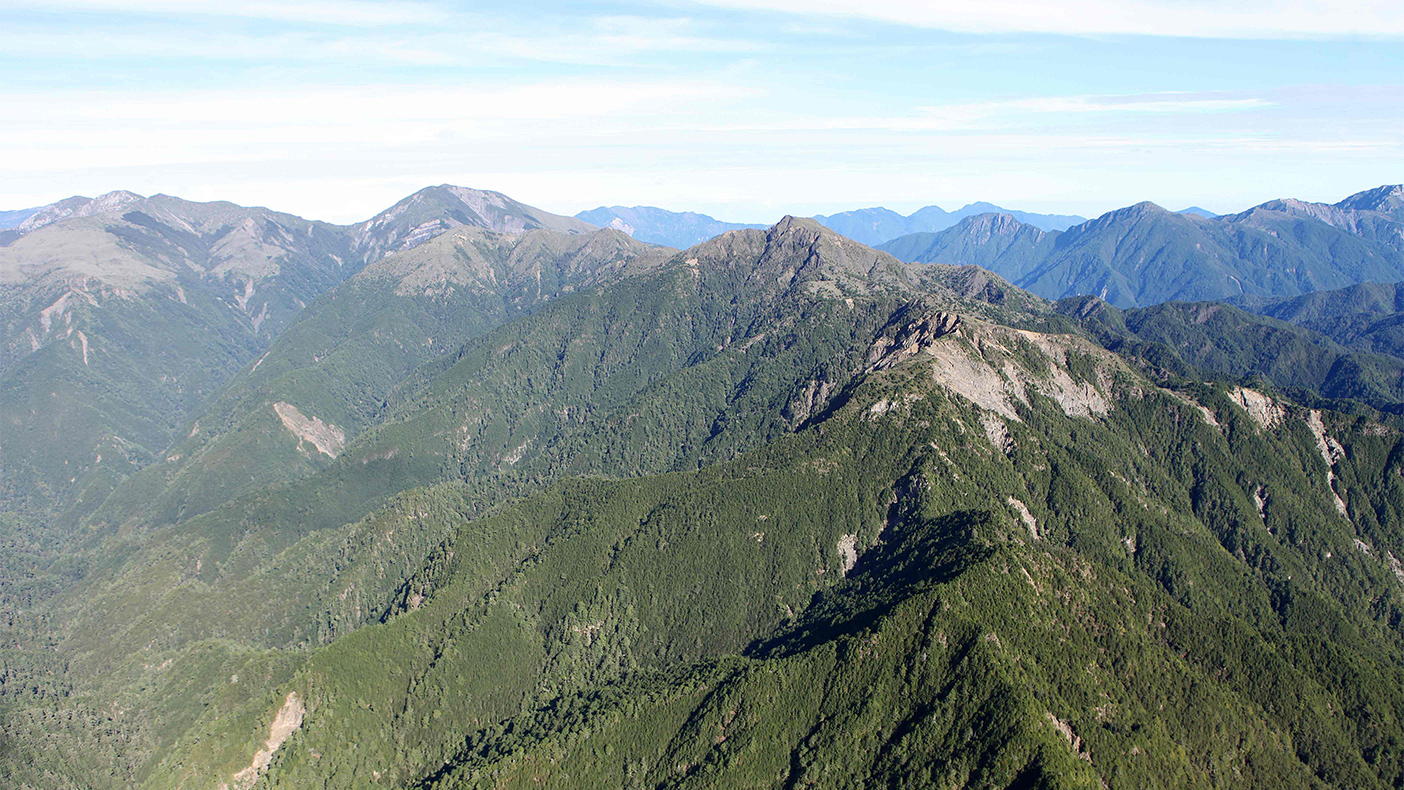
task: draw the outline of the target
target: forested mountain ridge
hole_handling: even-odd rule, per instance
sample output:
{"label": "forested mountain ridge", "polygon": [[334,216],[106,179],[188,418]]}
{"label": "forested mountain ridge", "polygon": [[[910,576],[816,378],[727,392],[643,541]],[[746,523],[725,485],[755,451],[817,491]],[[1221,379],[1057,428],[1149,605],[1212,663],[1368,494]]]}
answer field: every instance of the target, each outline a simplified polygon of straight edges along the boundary
{"label": "forested mountain ridge", "polygon": [[[746,231],[680,255],[665,268],[651,267],[604,290],[556,300],[525,320],[496,331],[407,380],[389,402],[384,423],[349,444],[327,467],[292,485],[276,485],[171,528],[135,523],[104,529],[102,547],[71,594],[51,605],[71,627],[74,674],[121,688],[119,667],[141,656],[152,641],[193,650],[201,638],[235,638],[240,644],[264,644],[275,621],[274,646],[313,646],[365,623],[376,607],[360,594],[336,597],[337,568],[384,592],[435,544],[433,534],[404,534],[398,544],[411,552],[391,567],[347,566],[340,546],[362,546],[368,523],[357,520],[398,491],[447,479],[466,482],[467,505],[479,510],[562,475],[603,472],[622,476],[721,459],[791,429],[835,392],[836,383],[812,378],[838,360],[845,360],[831,377],[860,366],[872,335],[909,296],[922,292],[942,303],[958,303],[966,293],[1004,303],[986,308],[1009,313],[1033,302],[975,270],[907,266],[800,219],[765,232]],[[268,568],[300,569],[283,582],[267,576]],[[142,590],[168,588],[171,594],[149,598]]]}
{"label": "forested mountain ridge", "polygon": [[1174,302],[1122,311],[1095,297],[1072,297],[1056,304],[1058,311],[1079,319],[1086,330],[1103,345],[1154,369],[1180,376],[1237,380],[1245,378],[1265,380],[1309,403],[1317,399],[1359,401],[1396,413],[1404,402],[1404,358],[1347,347],[1318,332],[1269,317],[1256,315],[1226,304]]}
{"label": "forested mountain ridge", "polygon": [[150,462],[169,443],[183,418],[299,313],[304,305],[348,274],[349,245],[341,228],[264,210],[119,193],[77,205],[39,211],[17,229],[24,232],[0,250],[0,411],[8,425],[3,440],[3,499],[39,510],[91,499],[99,500],[116,480]]}
{"label": "forested mountain ridge", "polygon": [[1021,222],[1012,215],[1004,213],[988,213],[965,218],[946,232],[918,233],[904,236],[878,246],[901,260],[952,265],[976,265],[1001,275],[1012,282],[1021,279],[1048,255],[1059,236],[1058,232],[1047,232]]}
{"label": "forested mountain ridge", "polygon": [[1338,290],[1317,292],[1289,299],[1271,300],[1244,300],[1238,303],[1244,308],[1320,332],[1349,347],[1404,358],[1404,294],[1399,283],[1366,283]]}

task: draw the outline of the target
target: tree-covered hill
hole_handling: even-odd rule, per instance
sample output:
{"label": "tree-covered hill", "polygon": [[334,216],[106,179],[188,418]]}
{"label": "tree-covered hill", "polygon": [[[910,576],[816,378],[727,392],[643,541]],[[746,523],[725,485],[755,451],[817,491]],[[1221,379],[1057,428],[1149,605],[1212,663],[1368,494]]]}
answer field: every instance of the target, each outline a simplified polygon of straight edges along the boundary
{"label": "tree-covered hill", "polygon": [[1078,319],[1102,344],[1154,370],[1175,375],[1237,379],[1256,376],[1307,398],[1351,399],[1396,412],[1404,400],[1404,358],[1344,347],[1323,333],[1220,303],[1172,303],[1122,311],[1095,297],[1077,297],[1058,302],[1057,310]]}
{"label": "tree-covered hill", "polygon": [[1397,283],[1365,283],[1333,291],[1316,292],[1289,299],[1269,300],[1246,300],[1241,303],[1242,307],[1323,333],[1342,344],[1357,349],[1404,358],[1404,293]]}

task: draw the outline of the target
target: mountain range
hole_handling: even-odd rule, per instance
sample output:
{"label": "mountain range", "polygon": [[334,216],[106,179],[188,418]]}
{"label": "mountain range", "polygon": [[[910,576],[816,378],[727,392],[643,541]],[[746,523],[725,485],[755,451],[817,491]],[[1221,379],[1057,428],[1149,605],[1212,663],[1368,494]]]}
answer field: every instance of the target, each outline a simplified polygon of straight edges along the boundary
{"label": "mountain range", "polygon": [[[1404,365],[1383,325],[1404,303],[1394,287],[1360,283],[1387,272],[1399,189],[1376,189],[1330,206],[1281,202],[1216,220],[1138,205],[1059,231],[980,212],[938,234],[873,248],[808,218],[728,231],[678,250],[483,192],[444,185],[423,190],[361,224],[333,226],[262,209],[120,193],[48,206],[19,223],[0,249],[0,779],[11,788],[707,787],[1399,787],[1404,781]],[[1163,290],[1193,296],[1195,276],[1243,279],[1239,302],[1138,303]],[[1300,289],[1335,276],[1349,287],[1302,296]]]}
{"label": "mountain range", "polygon": [[1008,214],[973,216],[940,233],[912,234],[880,246],[907,261],[979,264],[1044,298],[1057,299],[1078,295],[1096,295],[1119,307],[1146,306],[1163,302],[1288,297],[1368,282],[1394,282],[1404,278],[1404,215],[1399,207],[1401,186],[1387,186],[1354,195],[1333,205],[1278,199],[1240,213],[1214,218],[1168,211],[1148,202],[1116,210],[1063,231],[1041,231]]}
{"label": "mountain range", "polygon": [[0,500],[27,503],[38,509],[101,501],[115,480],[157,460],[191,412],[238,370],[263,352],[320,295],[391,251],[407,251],[457,226],[511,233],[548,228],[567,234],[594,232],[593,226],[526,207],[496,193],[442,186],[424,189],[363,223],[342,227],[229,203],[195,203],[163,195],[148,198],[117,191],[94,199],[72,198],[39,210],[0,238],[0,405],[8,426],[0,440]]}
{"label": "mountain range", "polygon": [[1064,230],[1085,221],[1084,217],[1069,215],[1049,215],[1007,210],[985,202],[970,203],[955,212],[947,212],[937,206],[926,206],[907,217],[885,208],[868,208],[844,212],[828,216],[815,216],[817,221],[841,234],[870,245],[880,245],[905,235],[940,231],[954,226],[965,218],[991,213],[1005,213],[1028,225],[1047,231]]}
{"label": "mountain range", "polygon": [[[927,206],[908,216],[880,207],[854,210],[827,216],[820,215],[813,218],[821,224],[845,236],[869,245],[877,245],[908,234],[941,230],[953,226],[963,218],[991,212],[1005,212],[1028,224],[1048,230],[1062,230],[1084,221],[1083,217],[1039,214],[1006,210],[988,203],[976,202],[951,213],[936,206]],[[643,241],[680,248],[686,248],[731,230],[748,229],[764,229],[765,225],[724,222],[693,212],[674,212],[654,207],[638,206],[633,207],[611,206],[578,213],[575,218],[603,227],[613,227]]]}
{"label": "mountain range", "polygon": [[724,222],[703,214],[692,212],[675,212],[648,206],[625,207],[621,206],[601,207],[576,214],[576,218],[598,226],[614,228],[642,241],[677,248],[689,247],[729,231],[743,229],[759,229],[767,226],[762,225]]}

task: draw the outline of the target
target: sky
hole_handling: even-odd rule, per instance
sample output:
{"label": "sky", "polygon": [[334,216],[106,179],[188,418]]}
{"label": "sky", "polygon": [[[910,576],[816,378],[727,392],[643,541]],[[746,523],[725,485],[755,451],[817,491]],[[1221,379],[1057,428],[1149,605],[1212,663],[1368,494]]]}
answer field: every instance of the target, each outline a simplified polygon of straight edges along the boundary
{"label": "sky", "polygon": [[444,182],[495,191],[567,215],[602,205],[651,205],[751,223],[879,205],[906,213],[932,203],[951,210],[980,199],[1015,209],[1091,216],[1142,200],[1229,213],[1281,196],[1332,202],[1379,184],[1404,182],[1404,2],[1294,0],[985,0],[693,0],[497,3],[420,0],[0,0],[0,209],[17,209],[116,189],[260,205],[334,223],[363,220],[421,187]]}

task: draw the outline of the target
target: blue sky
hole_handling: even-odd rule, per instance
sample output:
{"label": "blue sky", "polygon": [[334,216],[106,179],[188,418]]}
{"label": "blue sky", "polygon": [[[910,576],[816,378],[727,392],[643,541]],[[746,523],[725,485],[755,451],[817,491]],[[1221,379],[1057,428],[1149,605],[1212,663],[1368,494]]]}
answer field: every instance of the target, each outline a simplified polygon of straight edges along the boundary
{"label": "blue sky", "polygon": [[1365,188],[1404,181],[1404,2],[1066,0],[1062,2],[909,0],[750,0],[498,3],[142,0],[0,0],[0,210],[121,188],[264,205],[338,223],[364,218],[423,185],[446,182],[498,190],[552,211],[571,213],[603,204],[654,205],[752,222],[874,205],[908,211],[933,203],[951,210],[978,199],[1027,210],[1093,215],[1140,200],[1228,212],[1283,195],[1330,202]]}

